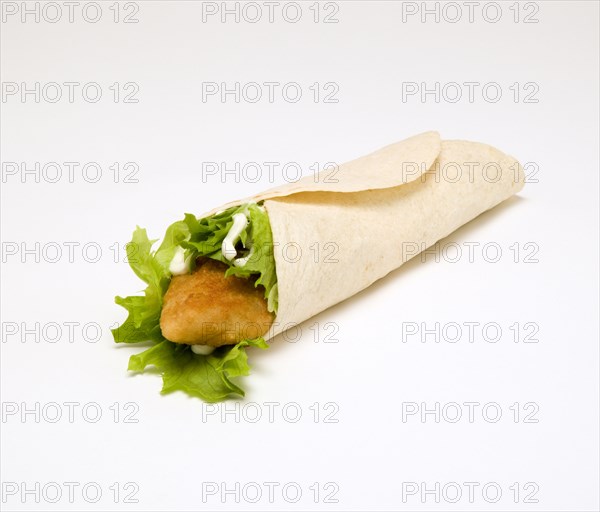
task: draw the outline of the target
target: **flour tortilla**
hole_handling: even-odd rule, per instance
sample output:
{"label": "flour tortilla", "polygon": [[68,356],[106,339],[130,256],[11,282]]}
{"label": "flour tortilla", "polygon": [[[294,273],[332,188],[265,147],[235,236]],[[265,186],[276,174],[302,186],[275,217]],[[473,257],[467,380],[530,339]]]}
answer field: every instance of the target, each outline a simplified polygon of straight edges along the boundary
{"label": "flour tortilla", "polygon": [[234,201],[213,209],[200,217],[206,217],[231,207],[250,202],[256,202],[277,197],[289,196],[296,193],[324,191],[329,192],[360,192],[366,190],[381,189],[399,186],[418,178],[432,166],[440,152],[441,144],[439,133],[430,131],[384,147],[370,154],[340,165],[335,170],[323,170],[315,175],[305,177],[295,182],[273,188],[254,196]]}
{"label": "flour tortilla", "polygon": [[218,210],[246,202],[263,200],[270,220],[273,237],[279,299],[277,317],[266,338],[270,338],[352,296],[399,267],[415,254],[415,247],[424,250],[479,215],[521,190],[525,182],[521,165],[513,158],[486,144],[463,141],[441,141],[437,132],[427,132],[383,148],[371,154],[340,166],[332,179],[310,177],[224,206]]}

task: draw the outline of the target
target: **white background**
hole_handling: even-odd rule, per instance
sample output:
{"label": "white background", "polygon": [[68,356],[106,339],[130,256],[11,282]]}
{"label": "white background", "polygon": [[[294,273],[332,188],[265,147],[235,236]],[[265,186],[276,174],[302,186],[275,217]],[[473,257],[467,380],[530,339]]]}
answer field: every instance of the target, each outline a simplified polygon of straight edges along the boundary
{"label": "white background", "polygon": [[[2,101],[2,403],[2,473],[4,510],[598,510],[598,3],[592,2],[501,3],[501,20],[492,24],[477,7],[470,24],[464,2],[461,21],[449,23],[457,12],[403,17],[412,6],[398,2],[345,2],[319,7],[320,21],[315,24],[313,2],[302,3],[302,20],[291,24],[276,8],[273,23],[264,17],[256,23],[213,15],[203,23],[201,2],[138,1],[137,23],[115,23],[113,2],[101,2],[102,19],[88,23],[78,7],[70,24],[66,5],[58,23],[9,15],[2,23],[2,83],[99,83],[104,96],[95,104],[85,100],[77,88],[73,102],[13,94]],[[298,162],[307,175],[313,162],[345,161],[430,128],[444,136],[488,142],[540,169],[518,197],[483,215],[448,238],[466,251],[457,261],[416,258],[368,290],[304,323],[300,340],[293,344],[279,337],[268,351],[251,353],[254,374],[244,380],[247,398],[212,409],[180,393],[162,397],[158,375],[127,376],[127,358],[142,348],[114,346],[109,329],[125,317],[113,296],[132,294],[143,287],[124,262],[122,248],[137,223],[157,238],[170,222],[286,181],[280,169],[254,183],[228,175],[202,176],[203,162]],[[203,82],[299,82],[304,96],[295,104],[277,95],[273,103],[202,97]],[[436,323],[497,322],[503,335],[497,343],[485,342],[480,327],[457,343],[401,335],[403,328],[424,322],[429,329]],[[499,83],[503,96],[496,104],[480,94],[451,103],[453,90],[436,102],[433,95],[402,98],[403,83]],[[97,162],[104,172],[97,183],[89,183],[76,171],[72,184],[66,174],[55,184],[33,174],[11,173],[6,163],[69,162]],[[479,402],[474,420],[446,421],[454,414],[402,416],[408,403]],[[464,493],[456,504],[428,495],[403,496],[408,481],[429,489],[456,481]],[[62,338],[53,343],[34,333],[21,342],[21,330],[36,325],[62,324]],[[314,102],[309,86],[314,83],[337,83],[336,103]],[[263,485],[263,495],[256,505],[221,492],[238,484],[254,497],[249,481]],[[538,343],[514,343],[510,325],[535,323]],[[111,83],[137,83],[136,103],[114,102]],[[112,163],[136,162],[136,183],[114,182]],[[480,249],[486,243],[498,244],[504,252],[496,264],[485,260]],[[303,490],[300,502],[287,503],[280,490],[291,481]],[[86,342],[81,326],[94,321],[103,328],[98,342]],[[495,424],[482,416],[482,404],[497,402],[503,415]],[[98,262],[87,262],[81,250],[85,243],[95,244],[103,250]],[[81,489],[89,482],[103,491],[99,502],[87,503]],[[294,401],[303,413],[299,422],[285,421],[283,406]],[[96,424],[82,416],[83,405],[93,402],[103,411]],[[481,488],[490,482],[488,499],[499,485],[503,494],[497,503],[487,502]],[[524,83],[536,83],[535,103],[524,103]],[[123,502],[130,481],[136,490],[137,503]],[[203,482],[215,482],[220,492],[202,496]],[[50,423],[52,402],[59,403],[63,418]],[[21,252],[39,242],[42,258]],[[323,23],[321,17],[337,8],[336,23]],[[78,482],[72,504],[64,482]],[[277,482],[272,504],[263,482]],[[72,423],[65,402],[79,402]],[[64,494],[54,505],[55,488],[47,483],[58,482]],[[465,243],[480,243],[469,262]],[[273,422],[268,421],[268,402],[277,402]],[[79,324],[71,341],[65,321]],[[136,424],[123,421],[126,411],[135,411]],[[324,423],[324,413],[333,411],[337,423]],[[535,409],[534,423],[525,423],[523,414]],[[52,260],[56,243],[64,250],[56,263]],[[476,485],[472,504],[464,482]],[[517,102],[510,87],[517,81],[521,92]],[[521,411],[517,423],[510,407],[516,402]],[[20,414],[38,405],[41,416]],[[336,503],[323,502],[334,486]],[[67,245],[78,242],[70,263]],[[263,412],[261,421],[250,423],[257,409]],[[120,19],[134,8],[120,5]],[[241,412],[221,417],[225,407]],[[321,487],[316,503],[311,485]],[[322,342],[335,329],[334,343]],[[533,489],[535,503],[523,502]],[[314,402],[322,412],[315,423]],[[114,422],[114,403],[122,414]],[[514,482],[521,489],[515,504]]]}

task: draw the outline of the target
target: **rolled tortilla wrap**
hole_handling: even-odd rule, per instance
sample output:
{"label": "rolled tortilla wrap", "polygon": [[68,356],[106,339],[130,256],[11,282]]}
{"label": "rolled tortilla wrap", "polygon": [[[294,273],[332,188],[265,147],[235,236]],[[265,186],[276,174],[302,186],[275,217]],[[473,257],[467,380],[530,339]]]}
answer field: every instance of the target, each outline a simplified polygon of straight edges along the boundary
{"label": "rolled tortilla wrap", "polygon": [[[505,200],[523,188],[524,176],[521,165],[513,158],[486,144],[464,141],[440,141],[437,132],[428,132],[387,147],[344,165],[332,177],[324,170],[319,178],[308,177],[298,182],[263,193],[241,201],[230,203],[227,207],[250,201],[264,201],[272,229],[279,298],[279,306],[274,324],[264,338],[270,338],[291,327],[352,296],[399,267],[415,254],[415,247],[424,250],[474,218]],[[326,260],[323,255],[326,251],[331,256]],[[317,248],[321,255],[315,258]]]}
{"label": "rolled tortilla wrap", "polygon": [[[470,220],[519,191],[524,185],[523,170],[517,161],[489,145],[463,141],[440,141],[438,133],[428,132],[391,145],[339,167],[333,174],[330,170],[219,208],[198,218],[190,214],[169,227],[162,244],[154,251],[145,230],[137,228],[131,242],[137,258],[129,261],[134,272],[148,284],[143,296],[116,297],[116,301],[130,312],[124,323],[112,331],[116,342],[136,343],[152,339],[156,344],[147,350],[130,357],[129,370],[142,371],[148,366],[155,366],[163,376],[163,394],[179,389],[210,402],[245,392],[230,378],[248,374],[246,347],[267,348],[265,340],[352,296]],[[259,239],[264,247],[248,260]],[[218,325],[208,333],[203,332],[207,324]],[[189,260],[191,267],[180,272]]]}

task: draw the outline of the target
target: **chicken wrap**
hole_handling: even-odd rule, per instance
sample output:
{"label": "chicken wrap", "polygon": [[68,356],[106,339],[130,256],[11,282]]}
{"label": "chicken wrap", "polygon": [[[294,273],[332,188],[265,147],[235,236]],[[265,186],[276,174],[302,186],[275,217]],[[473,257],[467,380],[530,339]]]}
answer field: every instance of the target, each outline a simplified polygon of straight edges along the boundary
{"label": "chicken wrap", "polygon": [[486,144],[463,141],[441,141],[437,132],[427,132],[391,145],[340,166],[243,200],[236,201],[198,216],[190,214],[169,226],[157,250],[144,229],[137,228],[127,249],[131,269],[148,285],[143,295],[116,298],[116,302],[128,310],[127,320],[112,332],[117,343],[154,342],[150,348],[130,357],[129,370],[140,372],[152,365],[163,375],[163,393],[181,390],[211,403],[244,393],[236,378],[249,373],[247,348],[268,348],[267,340],[361,291],[469,221],[518,192],[525,182],[522,167],[515,159]]}

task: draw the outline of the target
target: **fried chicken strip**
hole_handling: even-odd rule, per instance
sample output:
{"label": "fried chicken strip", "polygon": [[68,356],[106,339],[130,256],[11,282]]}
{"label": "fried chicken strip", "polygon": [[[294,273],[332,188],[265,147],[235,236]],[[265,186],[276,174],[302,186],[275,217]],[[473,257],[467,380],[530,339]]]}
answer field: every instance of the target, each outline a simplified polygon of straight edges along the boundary
{"label": "fried chicken strip", "polygon": [[198,260],[196,269],[190,274],[174,276],[165,295],[160,321],[160,326],[164,337],[172,342],[190,344],[202,344],[215,347],[236,343],[243,340],[256,338],[265,334],[273,322],[274,314],[268,311],[263,286],[255,287],[255,279],[246,279],[233,276],[224,277],[228,266],[221,262],[207,258]]}

